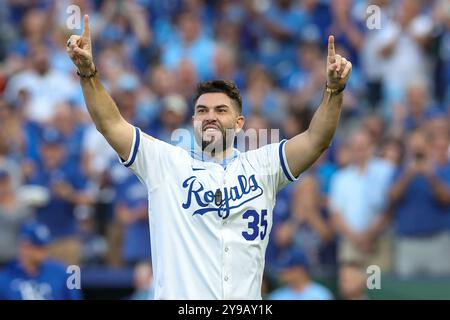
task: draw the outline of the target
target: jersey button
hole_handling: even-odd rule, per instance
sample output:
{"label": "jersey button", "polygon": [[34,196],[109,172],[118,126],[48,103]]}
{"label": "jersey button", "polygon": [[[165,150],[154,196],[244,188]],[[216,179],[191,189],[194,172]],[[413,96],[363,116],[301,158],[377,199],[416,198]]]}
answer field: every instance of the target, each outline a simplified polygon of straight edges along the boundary
{"label": "jersey button", "polygon": [[225,276],[224,279],[226,281],[228,281],[228,276]]}
{"label": "jersey button", "polygon": [[225,252],[228,252],[229,250],[229,248],[227,247],[225,247]]}

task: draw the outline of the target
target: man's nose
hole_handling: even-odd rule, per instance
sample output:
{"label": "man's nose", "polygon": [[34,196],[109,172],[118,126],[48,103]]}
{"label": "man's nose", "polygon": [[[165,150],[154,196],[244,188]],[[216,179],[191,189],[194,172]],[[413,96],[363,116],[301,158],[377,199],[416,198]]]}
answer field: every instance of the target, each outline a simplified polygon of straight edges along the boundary
{"label": "man's nose", "polygon": [[213,108],[212,108],[210,109],[209,109],[206,115],[206,120],[217,120],[217,114]]}

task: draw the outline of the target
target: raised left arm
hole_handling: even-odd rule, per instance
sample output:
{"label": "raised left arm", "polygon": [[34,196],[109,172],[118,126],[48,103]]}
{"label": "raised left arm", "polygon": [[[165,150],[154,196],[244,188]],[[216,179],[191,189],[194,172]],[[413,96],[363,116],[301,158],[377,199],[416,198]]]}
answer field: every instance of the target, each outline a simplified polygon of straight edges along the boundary
{"label": "raised left arm", "polygon": [[299,134],[287,141],[285,148],[285,152],[289,168],[292,174],[296,177],[314,163],[319,157],[329,146],[339,121],[343,97],[343,90],[350,76],[352,68],[352,63],[345,58],[335,53],[334,41],[334,37],[330,36],[328,40],[327,71],[327,80],[326,89],[321,103],[314,115],[308,129],[304,132]]}

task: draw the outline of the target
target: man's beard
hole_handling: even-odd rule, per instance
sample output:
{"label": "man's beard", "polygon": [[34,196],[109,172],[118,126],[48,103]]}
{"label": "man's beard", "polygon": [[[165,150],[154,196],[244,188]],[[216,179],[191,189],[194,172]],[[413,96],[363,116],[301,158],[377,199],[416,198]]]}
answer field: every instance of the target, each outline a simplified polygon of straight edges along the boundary
{"label": "man's beard", "polygon": [[201,139],[201,144],[202,152],[209,153],[213,156],[217,153],[221,153],[233,145],[234,139],[234,131],[235,130],[231,129],[221,130],[221,137],[217,138],[215,137],[210,140],[204,140],[204,132],[202,131],[200,139]]}
{"label": "man's beard", "polygon": [[205,151],[209,152],[213,155],[218,152],[224,152],[227,148],[226,140],[226,136],[227,135],[223,134],[222,135],[221,141],[216,142],[215,139],[210,141],[207,141],[202,138],[202,145],[201,143],[202,151],[205,152]]}

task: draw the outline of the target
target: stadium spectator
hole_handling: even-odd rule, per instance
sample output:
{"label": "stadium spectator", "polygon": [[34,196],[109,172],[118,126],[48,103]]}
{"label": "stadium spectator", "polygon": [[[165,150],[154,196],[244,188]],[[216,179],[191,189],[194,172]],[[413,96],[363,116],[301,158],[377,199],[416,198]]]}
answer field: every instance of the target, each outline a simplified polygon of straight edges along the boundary
{"label": "stadium spectator", "polygon": [[130,298],[128,299],[132,300],[153,300],[154,294],[153,272],[150,262],[140,262],[135,266],[134,271],[134,291]]}
{"label": "stadium spectator", "polygon": [[133,69],[143,75],[147,72],[148,67],[151,63],[156,61],[159,51],[155,41],[153,32],[148,22],[148,12],[144,10],[139,1],[107,1],[102,3],[101,11],[102,15],[97,20],[94,37],[102,39],[99,44],[109,47],[117,45],[119,43],[124,43],[123,50],[127,60],[133,67]]}
{"label": "stadium spectator", "polygon": [[79,119],[79,115],[73,106],[67,103],[63,103],[56,105],[54,114],[50,122],[51,127],[55,128],[61,135],[64,142],[63,142],[67,152],[66,157],[66,161],[70,167],[80,167],[81,161],[82,142],[85,134],[85,128]]}
{"label": "stadium spectator", "polygon": [[[252,150],[270,143],[279,139],[279,132],[271,129],[266,118],[260,114],[254,113],[247,118],[244,126],[245,130],[241,132],[245,135],[238,135],[237,142],[237,146],[238,150],[243,149],[248,150]],[[240,141],[241,137],[245,137],[245,141],[241,140]],[[242,143],[242,145],[238,144]]]}
{"label": "stadium spectator", "polygon": [[394,115],[391,127],[391,134],[396,137],[399,138],[403,137],[405,133],[410,132],[415,129],[424,126],[429,121],[435,117],[440,116],[443,112],[430,101],[430,91],[424,79],[416,79],[409,81],[406,89],[405,104],[400,103],[394,106],[395,108],[400,110],[394,110]]}
{"label": "stadium spectator", "polygon": [[449,142],[448,131],[431,135],[420,128],[413,131],[409,136],[406,151],[405,164],[397,170],[390,192],[390,200],[394,208],[394,223],[396,239],[395,258],[395,271],[399,276],[408,277],[421,274],[434,275],[450,274],[450,261],[447,256],[450,249],[450,241],[448,229],[450,198],[450,165],[448,155]]}
{"label": "stadium spectator", "polygon": [[383,97],[383,74],[384,70],[387,66],[387,60],[382,58],[381,51],[384,43],[380,41],[383,34],[382,27],[391,23],[391,18],[389,14],[392,4],[390,1],[384,0],[372,0],[367,2],[368,4],[377,6],[379,9],[379,16],[371,16],[374,21],[379,23],[379,25],[368,29],[365,33],[360,53],[360,63],[363,74],[366,79],[366,87],[367,101],[370,108],[378,110],[382,109]]}
{"label": "stadium spectator", "polygon": [[366,276],[364,272],[362,267],[356,262],[348,262],[343,264],[339,267],[338,278],[339,295],[341,299],[346,300],[367,300],[369,299],[366,292],[367,288],[366,280]]}
{"label": "stadium spectator", "polygon": [[48,258],[48,246],[51,240],[49,231],[44,225],[34,222],[27,222],[21,229],[20,233],[19,250],[17,259],[6,266],[0,273],[0,299],[5,300],[77,300],[81,299],[81,292],[80,288],[69,288],[68,283],[68,278],[70,274],[66,272],[66,266]]}
{"label": "stadium spectator", "polygon": [[295,66],[285,79],[282,78],[281,85],[287,89],[295,92],[295,103],[298,105],[305,105],[314,106],[320,103],[321,95],[320,88],[326,80],[326,75],[322,66],[319,65],[319,61],[322,60],[322,53],[318,42],[314,41],[304,42],[297,48],[297,62]]}
{"label": "stadium spectator", "polygon": [[384,226],[385,216],[387,209],[387,194],[394,168],[386,161],[374,157],[374,148],[370,135],[364,129],[359,129],[350,136],[351,165],[337,171],[332,180],[330,190],[330,203],[331,221],[340,238],[338,246],[338,262],[342,263],[355,260],[360,261],[364,265],[377,264],[384,270],[390,270],[390,251],[388,237],[384,236],[379,237],[380,227]]}
{"label": "stadium spectator", "polygon": [[442,0],[440,1],[435,1],[434,14],[433,18],[436,22],[434,33],[436,44],[436,50],[433,52],[436,59],[435,68],[434,66],[435,73],[434,80],[437,100],[441,102],[446,110],[450,104],[450,45],[449,47],[450,39],[450,6],[448,1]]}
{"label": "stadium spectator", "polygon": [[222,44],[217,45],[214,55],[213,75],[212,78],[223,79],[229,79],[234,81],[238,87],[244,87],[245,81],[243,73],[239,69],[237,63],[237,54],[233,48],[226,45],[222,43]]}
{"label": "stadium spectator", "polygon": [[11,43],[11,47],[9,49],[11,55],[18,56],[24,59],[29,55],[32,46],[41,43],[45,43],[48,39],[45,38],[46,33],[48,26],[46,19],[47,19],[48,15],[45,11],[39,8],[33,8],[33,6],[25,7],[23,13],[23,17],[17,20],[19,22],[20,20],[20,37]]}
{"label": "stadium spectator", "polygon": [[211,77],[213,69],[212,62],[215,48],[215,44],[212,38],[206,34],[202,33],[203,28],[197,13],[190,11],[184,11],[177,15],[177,37],[166,42],[163,49],[162,60],[165,66],[172,70],[178,69],[183,60],[187,60],[192,63],[196,74],[200,81]]}
{"label": "stadium spectator", "polygon": [[292,69],[295,56],[296,45],[301,38],[301,31],[306,19],[293,0],[275,0],[270,2],[266,8],[258,2],[248,1],[246,3],[247,18],[253,20],[252,27],[253,37],[257,38],[256,49],[257,55],[259,62],[265,66],[274,76],[275,82],[282,78]]}
{"label": "stadium spectator", "polygon": [[133,266],[140,261],[150,259],[150,241],[147,192],[144,186],[138,178],[127,170],[117,162],[117,167],[113,170],[113,179],[116,190],[114,209],[115,218],[121,225],[123,232],[122,249],[121,247],[123,261],[127,264]]}
{"label": "stadium spectator", "polygon": [[362,23],[353,17],[352,4],[352,0],[336,0],[334,1],[330,1],[330,9],[332,16],[332,22],[328,30],[328,34],[334,34],[336,38],[336,42],[340,52],[343,48],[349,53],[344,56],[348,56],[351,61],[354,61],[355,66],[359,66],[359,57],[358,53],[363,45],[363,31],[365,29]]}
{"label": "stadium spectator", "polygon": [[248,107],[243,110],[244,116],[249,116],[253,113],[261,114],[270,121],[270,125],[279,129],[282,120],[286,115],[286,97],[274,84],[274,82],[266,68],[261,65],[251,65],[249,67],[247,79],[247,85],[243,94],[243,103]]}
{"label": "stadium spectator", "polygon": [[37,122],[48,122],[54,114],[56,105],[61,102],[68,101],[76,97],[78,90],[75,83],[71,77],[52,69],[49,60],[49,55],[47,47],[44,44],[40,43],[32,46],[29,51],[28,57],[32,67],[14,75],[9,79],[5,91],[5,95],[9,102],[13,102],[19,98],[19,93],[25,91],[29,96],[28,104],[24,107],[24,111],[29,120],[33,120]]}
{"label": "stadium spectator", "polygon": [[[324,216],[325,212],[317,180],[312,176],[305,176],[300,182],[292,187],[290,191],[290,203],[288,203],[290,214],[288,218],[274,227],[272,242],[273,241],[281,255],[286,248],[294,247],[299,249],[304,253],[308,260],[313,275],[323,275],[325,269],[330,261],[329,257],[323,257],[328,253],[329,249],[327,246],[331,241],[333,237],[333,231],[329,222]],[[323,260],[328,258],[328,262]]]}
{"label": "stadium spectator", "polygon": [[[138,110],[138,117],[147,120],[146,125],[157,123],[160,114],[162,109],[162,99],[166,96],[175,94],[179,91],[183,91],[177,88],[177,81],[175,81],[175,74],[162,65],[160,64],[155,64],[148,74],[145,79],[147,81],[146,88],[151,88],[146,98],[146,105]],[[185,99],[190,97],[188,95]]]}
{"label": "stadium spectator", "polygon": [[68,166],[67,159],[67,149],[64,143],[64,139],[56,129],[48,128],[42,134],[42,144],[40,149],[41,157],[36,169],[28,181],[29,184],[41,186],[46,188],[50,195],[48,202],[36,210],[36,217],[38,221],[48,227],[51,235],[54,240],[50,248],[50,252],[52,256],[68,264],[78,264],[80,257],[80,243],[76,236],[76,218],[74,215],[74,208],[79,205],[90,205],[92,200],[87,190],[87,181],[76,166]]}
{"label": "stadium spectator", "polygon": [[366,130],[367,130],[370,135],[372,140],[375,147],[380,146],[382,141],[383,140],[386,128],[385,129],[385,124],[381,116],[375,113],[367,115],[366,115],[362,121],[361,126]]}
{"label": "stadium spectator", "polygon": [[[405,95],[406,87],[411,80],[417,78],[418,75],[425,78],[428,84],[430,81],[430,63],[426,54],[426,48],[429,43],[431,33],[433,26],[433,22],[430,17],[423,12],[423,2],[418,0],[401,0],[396,2],[395,15],[393,21],[387,21],[380,30],[381,34],[378,40],[380,45],[381,55],[385,61],[382,79],[383,85],[383,97],[387,110],[388,115],[392,112],[391,109],[394,103],[401,101]],[[410,68],[411,64],[417,66],[416,68]]]}
{"label": "stadium spectator", "polygon": [[91,207],[85,206],[78,206],[75,212],[78,224],[77,229],[81,245],[81,265],[84,267],[100,266],[105,265],[108,248],[107,241],[96,225],[94,217],[95,212]]}
{"label": "stadium spectator", "polygon": [[[185,125],[188,111],[188,105],[184,98],[180,95],[172,94],[162,98],[162,109],[158,121],[149,126],[147,133],[163,141],[170,143],[179,144],[175,136],[172,135],[175,129],[187,129]],[[183,136],[183,141],[178,141],[189,150],[191,149],[191,139],[187,136]]]}
{"label": "stadium spectator", "polygon": [[0,169],[8,172],[14,189],[17,189],[21,184],[23,179],[20,162],[24,157],[26,146],[24,135],[20,119],[13,108],[3,100],[0,99]]}
{"label": "stadium spectator", "polygon": [[314,40],[325,39],[328,34],[328,28],[332,22],[332,18],[328,2],[326,2],[319,0],[304,0],[300,1],[300,5],[306,16],[307,21],[305,27],[302,31],[302,35],[303,39]]}
{"label": "stadium spectator", "polygon": [[392,137],[388,137],[383,141],[381,142],[380,151],[380,157],[386,160],[392,164],[396,168],[402,165],[403,161],[404,151],[404,146],[401,140]]}
{"label": "stadium spectator", "polygon": [[281,280],[285,283],[285,286],[277,289],[271,293],[268,297],[269,300],[332,300],[334,295],[325,287],[318,283],[313,281],[310,276],[310,267],[307,258],[301,251],[295,250],[290,251],[286,252],[284,256],[280,258],[278,265]]}
{"label": "stadium spectator", "polygon": [[0,266],[1,266],[13,259],[17,254],[17,249],[18,245],[17,240],[17,234],[22,223],[34,213],[31,209],[20,202],[13,187],[13,184],[9,172],[0,168]]}
{"label": "stadium spectator", "polygon": [[175,93],[182,95],[187,101],[192,101],[192,93],[196,86],[198,82],[198,77],[197,73],[195,69],[195,65],[190,61],[186,59],[182,59],[178,67],[174,72],[176,81],[175,89]]}
{"label": "stadium spectator", "polygon": [[244,19],[245,14],[241,5],[235,0],[223,1],[217,4],[214,28],[214,33],[217,40],[221,45],[228,47],[234,51],[241,50],[244,57],[248,52],[244,42],[245,36],[242,31],[242,27],[245,22]]}
{"label": "stadium spectator", "polygon": [[117,156],[113,153],[114,151],[96,129],[94,125],[92,125],[87,127],[83,140],[81,141],[82,145],[82,168],[84,173],[92,182],[98,183],[111,160]]}
{"label": "stadium spectator", "polygon": [[284,231],[288,228],[285,227],[287,222],[291,215],[291,205],[293,194],[294,185],[290,185],[278,192],[277,201],[273,210],[271,241],[269,241],[266,251],[266,264],[269,269],[267,276],[270,277],[276,277],[276,274],[272,274],[272,270],[269,270],[275,266],[274,265],[281,254],[288,249],[292,243],[293,232],[289,231],[290,232]]}

